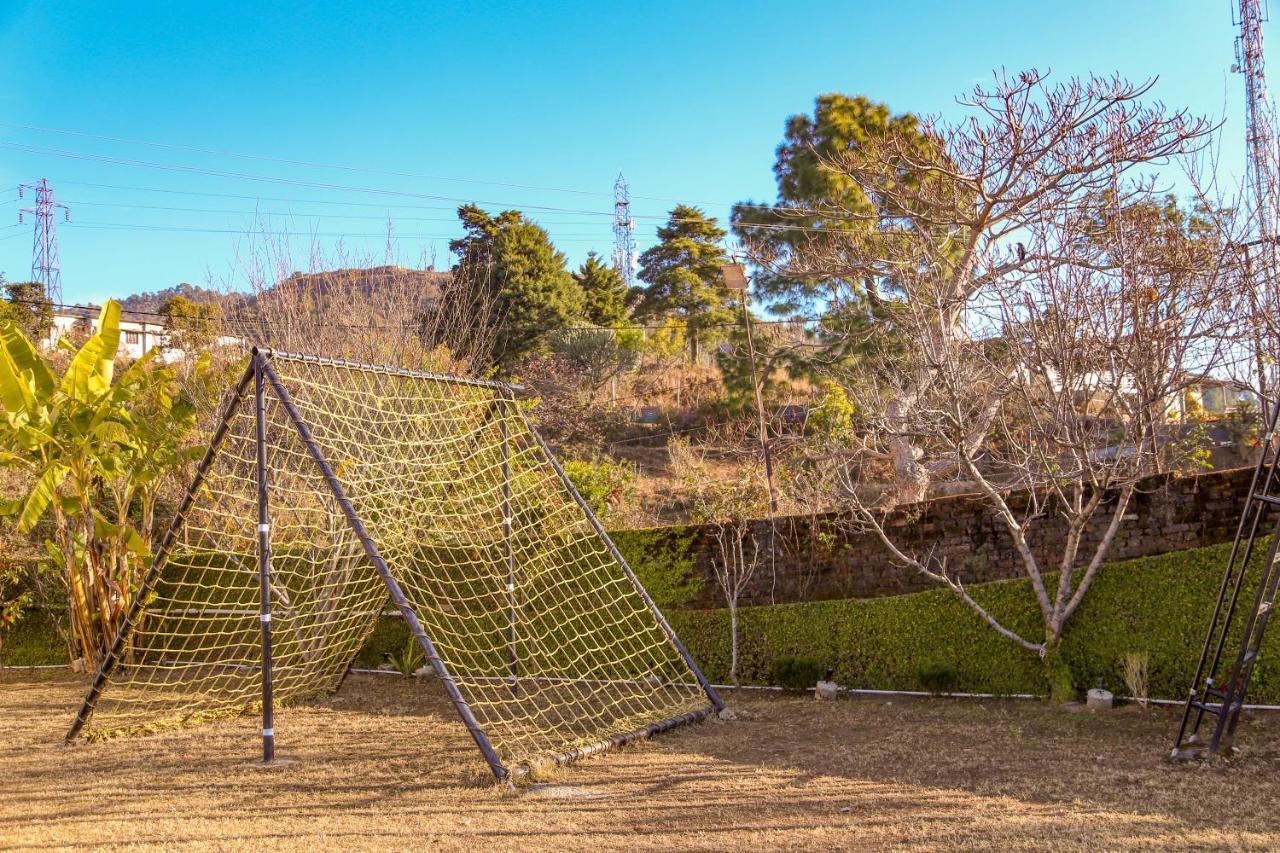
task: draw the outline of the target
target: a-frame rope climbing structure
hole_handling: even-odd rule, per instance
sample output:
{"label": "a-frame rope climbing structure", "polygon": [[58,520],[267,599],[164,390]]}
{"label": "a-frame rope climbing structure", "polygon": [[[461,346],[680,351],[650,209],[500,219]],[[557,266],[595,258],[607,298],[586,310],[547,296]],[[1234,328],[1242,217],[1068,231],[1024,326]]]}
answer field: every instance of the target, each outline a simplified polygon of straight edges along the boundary
{"label": "a-frame rope climbing structure", "polygon": [[255,351],[70,731],[67,738],[106,736],[262,710],[265,759],[273,757],[276,706],[332,692],[390,603],[408,627],[491,769],[500,780],[536,764],[569,759],[690,721],[722,708],[720,700],[522,410],[507,384],[259,350]]}

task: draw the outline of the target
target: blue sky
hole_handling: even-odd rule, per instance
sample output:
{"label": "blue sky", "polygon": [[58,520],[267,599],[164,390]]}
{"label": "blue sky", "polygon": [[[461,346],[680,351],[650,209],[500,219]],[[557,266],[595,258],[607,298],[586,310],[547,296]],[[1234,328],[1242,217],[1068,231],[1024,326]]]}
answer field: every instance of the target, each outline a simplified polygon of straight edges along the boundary
{"label": "blue sky", "polygon": [[[29,278],[31,229],[17,226],[17,183],[47,176],[72,210],[72,222],[59,228],[65,298],[76,302],[228,276],[258,211],[272,231],[320,232],[320,241],[382,260],[386,217],[393,218],[397,260],[411,263],[434,248],[438,264],[446,267],[457,199],[527,209],[576,264],[590,248],[609,255],[612,182],[621,169],[631,184],[641,249],[674,200],[696,203],[723,219],[734,200],[774,198],[771,164],[787,115],[810,109],[818,92],[863,93],[901,112],[954,114],[954,96],[989,77],[994,67],[1051,69],[1056,76],[1118,71],[1132,78],[1160,77],[1154,97],[1226,120],[1221,156],[1225,173],[1240,173],[1243,141],[1241,77],[1227,73],[1233,59],[1231,4],[1223,0],[1020,2],[427,3],[96,2],[0,0],[0,268],[12,281]],[[23,125],[404,174],[311,167],[22,129]],[[253,175],[270,181],[168,169],[160,165]],[[308,236],[290,238],[304,268]]]}

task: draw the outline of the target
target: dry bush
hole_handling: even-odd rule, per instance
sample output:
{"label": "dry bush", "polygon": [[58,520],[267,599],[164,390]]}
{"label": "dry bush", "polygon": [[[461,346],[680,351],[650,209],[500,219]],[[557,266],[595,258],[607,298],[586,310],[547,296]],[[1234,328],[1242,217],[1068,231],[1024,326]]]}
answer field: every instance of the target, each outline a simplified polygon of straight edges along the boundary
{"label": "dry bush", "polygon": [[491,370],[497,324],[487,289],[450,272],[437,271],[427,256],[414,268],[385,261],[378,265],[370,255],[349,252],[340,244],[328,254],[313,242],[306,254],[306,265],[297,264],[290,241],[263,228],[248,235],[228,274],[213,283],[225,294],[224,323],[227,333],[255,344],[283,350],[406,368],[475,375]]}
{"label": "dry bush", "polygon": [[1122,676],[1130,698],[1135,699],[1144,710],[1148,704],[1148,687],[1149,653],[1145,651],[1138,652],[1128,652],[1120,656],[1119,662],[1121,666]]}

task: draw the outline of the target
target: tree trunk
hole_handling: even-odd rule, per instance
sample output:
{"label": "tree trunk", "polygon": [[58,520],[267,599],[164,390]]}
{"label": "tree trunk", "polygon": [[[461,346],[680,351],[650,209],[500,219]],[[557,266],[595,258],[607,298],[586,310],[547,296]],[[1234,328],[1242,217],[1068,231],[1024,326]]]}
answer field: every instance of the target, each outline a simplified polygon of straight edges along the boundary
{"label": "tree trunk", "polygon": [[1077,691],[1073,682],[1070,668],[1062,658],[1060,654],[1060,640],[1051,640],[1046,642],[1045,650],[1042,656],[1042,663],[1051,701],[1063,703],[1077,700]]}
{"label": "tree trunk", "polygon": [[925,500],[930,480],[929,473],[916,459],[916,448],[904,437],[898,437],[892,443],[893,468],[895,473],[896,503],[916,503]]}
{"label": "tree trunk", "polygon": [[731,642],[731,658],[729,674],[731,684],[736,688],[739,684],[738,670],[739,656],[739,636],[738,625],[737,602],[734,600],[729,602],[729,610]]}

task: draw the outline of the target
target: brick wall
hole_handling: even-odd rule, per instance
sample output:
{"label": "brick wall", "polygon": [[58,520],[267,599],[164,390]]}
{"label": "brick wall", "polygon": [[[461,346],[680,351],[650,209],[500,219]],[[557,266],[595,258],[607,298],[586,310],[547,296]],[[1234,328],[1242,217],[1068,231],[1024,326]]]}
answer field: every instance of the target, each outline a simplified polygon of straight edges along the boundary
{"label": "brick wall", "polygon": [[[913,570],[894,563],[875,534],[853,531],[836,515],[782,517],[778,519],[774,567],[764,560],[744,597],[743,604],[893,595],[929,589],[937,585]],[[1107,560],[1117,560],[1209,545],[1233,538],[1253,472],[1248,467],[1191,476],[1161,475],[1144,480],[1132,500]],[[930,549],[965,581],[975,583],[1023,576],[1022,566],[1006,530],[979,497],[959,496],[938,499],[898,509],[889,519],[892,539],[901,550],[921,554]],[[1059,518],[1048,514],[1033,523],[1029,542],[1045,571],[1056,570],[1067,528]],[[705,529],[696,531],[697,569],[706,579],[694,607],[723,606],[710,563],[719,554],[713,539]],[[1110,519],[1105,503],[1087,530],[1080,552],[1086,561]],[[752,525],[761,544],[767,542],[771,531],[767,520]],[[1028,496],[1015,494],[1008,499],[1015,512],[1025,509]]]}

